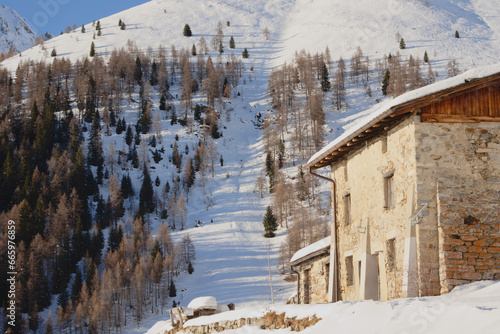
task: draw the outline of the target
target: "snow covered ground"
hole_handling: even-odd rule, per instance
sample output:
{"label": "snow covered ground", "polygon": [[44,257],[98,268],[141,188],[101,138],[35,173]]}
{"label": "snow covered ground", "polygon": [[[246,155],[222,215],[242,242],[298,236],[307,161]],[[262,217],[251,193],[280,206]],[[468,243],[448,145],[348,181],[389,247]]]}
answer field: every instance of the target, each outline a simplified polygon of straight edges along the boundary
{"label": "snow covered ground", "polygon": [[[393,333],[406,334],[421,333],[432,334],[450,333],[463,334],[475,333],[496,334],[500,326],[500,282],[483,281],[455,288],[451,293],[442,296],[421,298],[402,299],[385,302],[364,301],[348,302],[339,302],[332,304],[306,305],[267,305],[242,309],[194,319],[186,322],[185,327],[202,325],[229,320],[236,320],[241,318],[260,317],[269,312],[274,311],[278,314],[285,313],[287,318],[296,317],[300,319],[308,318],[314,315],[323,320],[301,332],[305,334],[340,333]],[[271,332],[276,333],[291,333],[291,329],[269,330],[263,330],[258,327],[247,326],[234,330],[227,330],[222,333],[231,334],[254,334]],[[149,330],[146,334],[156,334],[171,328],[169,322],[161,322]]]}
{"label": "snow covered ground", "polygon": [[[422,57],[426,49],[441,78],[445,77],[446,63],[453,58],[457,59],[462,69],[497,63],[500,52],[500,8],[491,0],[433,0],[427,8],[424,1],[394,0],[360,0],[356,1],[328,0],[233,0],[155,0],[100,20],[103,35],[95,37],[91,23],[85,24],[86,34],[81,34],[80,27],[74,32],[58,36],[0,64],[14,73],[20,61],[51,59],[50,54],[54,48],[59,56],[75,61],[89,54],[91,42],[95,43],[97,53],[105,57],[115,48],[126,47],[129,40],[135,42],[139,48],[157,50],[159,45],[191,48],[203,34],[209,45],[218,21],[222,21],[226,44],[232,34],[236,44],[235,55],[239,55],[247,47],[251,56],[245,63],[246,71],[238,90],[241,94],[228,105],[230,115],[223,114],[224,136],[217,140],[217,149],[224,159],[224,166],[218,165],[204,192],[198,180],[189,197],[188,210],[188,223],[185,230],[171,232],[177,242],[188,232],[196,248],[196,258],[193,275],[182,273],[176,282],[178,295],[175,299],[185,306],[195,297],[213,295],[220,304],[235,303],[239,312],[262,314],[268,308],[276,307],[280,310],[305,316],[316,314],[324,319],[306,333],[325,333],[340,328],[347,333],[380,331],[394,333],[436,333],[445,326],[455,333],[480,332],[492,333],[493,324],[499,325],[500,284],[478,283],[444,297],[404,300],[382,303],[368,301],[312,306],[261,306],[272,303],[268,267],[268,250],[270,254],[275,300],[281,304],[295,291],[295,283],[287,283],[276,270],[278,247],[284,239],[284,229],[279,229],[277,238],[263,239],[262,218],[271,196],[261,198],[255,191],[255,182],[264,165],[262,130],[255,128],[252,122],[257,112],[265,113],[271,108],[267,99],[267,79],[272,69],[290,60],[295,52],[304,49],[312,53],[321,52],[328,46],[335,62],[341,56],[348,60],[359,45],[373,62],[391,52]],[[376,103],[375,98],[367,98],[361,89],[350,87],[349,109],[337,113],[331,104],[326,105],[329,131],[325,141],[331,141],[360,117],[360,113]],[[178,125],[172,127],[162,120],[164,145],[167,150],[176,134],[181,138],[179,148],[187,144],[191,152],[200,138]],[[151,314],[138,325],[131,321],[123,333],[144,333],[160,321],[149,333],[154,334],[167,318],[167,314]],[[175,169],[163,160],[151,174],[153,180],[158,176],[163,180],[171,179]],[[121,149],[123,138],[114,135],[103,138],[103,147],[107,149],[111,141],[116,141],[116,149]],[[137,118],[137,109],[128,107],[123,113],[128,122],[134,123]],[[407,48],[401,51],[395,37],[397,31],[406,40]],[[186,22],[190,25],[194,36],[188,38],[181,35]],[[140,188],[140,171],[132,176],[135,190]],[[260,333],[256,328],[244,328],[230,333]],[[270,32],[270,40],[265,40],[263,32],[266,27]],[[127,30],[119,30],[118,20],[126,24]],[[161,222],[158,218],[151,227],[155,230]],[[455,29],[460,32],[461,38],[454,38]],[[223,55],[223,60],[231,53],[228,48]],[[197,220],[202,222],[201,226],[194,227]]]}

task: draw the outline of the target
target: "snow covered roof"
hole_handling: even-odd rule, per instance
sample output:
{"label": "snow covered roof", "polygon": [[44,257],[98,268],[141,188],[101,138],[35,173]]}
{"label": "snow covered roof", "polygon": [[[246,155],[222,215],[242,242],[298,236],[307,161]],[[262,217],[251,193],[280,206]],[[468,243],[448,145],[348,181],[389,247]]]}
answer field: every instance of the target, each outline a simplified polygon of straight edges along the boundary
{"label": "snow covered roof", "polygon": [[294,254],[289,263],[293,266],[317,255],[323,254],[329,250],[331,242],[331,237],[329,236],[312,244],[301,249]]}
{"label": "snow covered roof", "polygon": [[[434,101],[448,94],[450,90],[462,90],[459,88],[468,88],[478,86],[478,80],[493,77],[493,78],[500,77],[500,64],[495,64],[470,70],[460,75],[408,92],[393,99],[381,103],[373,108],[366,117],[362,118],[353,126],[344,133],[311,157],[306,166],[308,168],[317,169],[330,165],[341,158],[346,152],[356,148],[360,143],[372,138],[381,132],[372,129],[376,127],[383,129],[387,120],[396,121],[411,114],[416,109],[429,102],[431,96]],[[370,131],[373,135],[367,135]]]}
{"label": "snow covered roof", "polygon": [[188,308],[195,310],[198,309],[217,309],[217,302],[215,297],[209,296],[205,296],[203,297],[199,297],[194,299],[189,303]]}

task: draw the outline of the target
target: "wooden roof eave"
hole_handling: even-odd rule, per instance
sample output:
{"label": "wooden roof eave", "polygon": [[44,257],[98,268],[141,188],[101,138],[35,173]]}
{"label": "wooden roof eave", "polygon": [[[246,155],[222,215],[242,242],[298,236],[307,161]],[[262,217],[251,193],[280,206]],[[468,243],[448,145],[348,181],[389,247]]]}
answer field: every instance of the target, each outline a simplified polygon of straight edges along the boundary
{"label": "wooden roof eave", "polygon": [[303,257],[298,259],[293,262],[290,262],[290,266],[294,267],[306,261],[325,254],[329,254],[330,252],[330,246],[328,246],[326,247],[311,253]]}
{"label": "wooden roof eave", "polygon": [[341,146],[334,150],[311,166],[313,170],[319,169],[330,165],[334,162],[339,160],[347,154],[356,150],[364,143],[370,140],[386,130],[389,127],[391,127],[399,121],[409,115],[414,113],[414,109],[406,109],[397,111],[386,118],[384,118],[367,129],[361,132]]}

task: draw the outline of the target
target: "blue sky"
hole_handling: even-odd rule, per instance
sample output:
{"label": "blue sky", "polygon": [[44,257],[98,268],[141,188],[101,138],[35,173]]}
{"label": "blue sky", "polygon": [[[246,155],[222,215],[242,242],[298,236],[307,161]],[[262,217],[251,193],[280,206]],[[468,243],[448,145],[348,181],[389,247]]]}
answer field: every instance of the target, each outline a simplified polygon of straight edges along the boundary
{"label": "blue sky", "polygon": [[40,34],[47,32],[57,35],[68,26],[72,26],[75,21],[78,27],[96,20],[149,1],[150,0],[0,0],[0,5],[5,5],[14,9],[27,20],[30,25]]}

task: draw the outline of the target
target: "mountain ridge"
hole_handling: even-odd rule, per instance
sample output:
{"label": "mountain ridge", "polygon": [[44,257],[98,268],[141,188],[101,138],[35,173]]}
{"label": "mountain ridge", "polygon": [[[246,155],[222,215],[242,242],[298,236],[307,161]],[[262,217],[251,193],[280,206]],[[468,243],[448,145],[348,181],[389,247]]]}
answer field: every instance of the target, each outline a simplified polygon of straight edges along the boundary
{"label": "mountain ridge", "polygon": [[13,9],[4,5],[0,6],[0,53],[5,53],[12,49],[17,53],[25,50],[31,47],[35,40],[37,35],[33,28],[28,24],[26,20]]}

